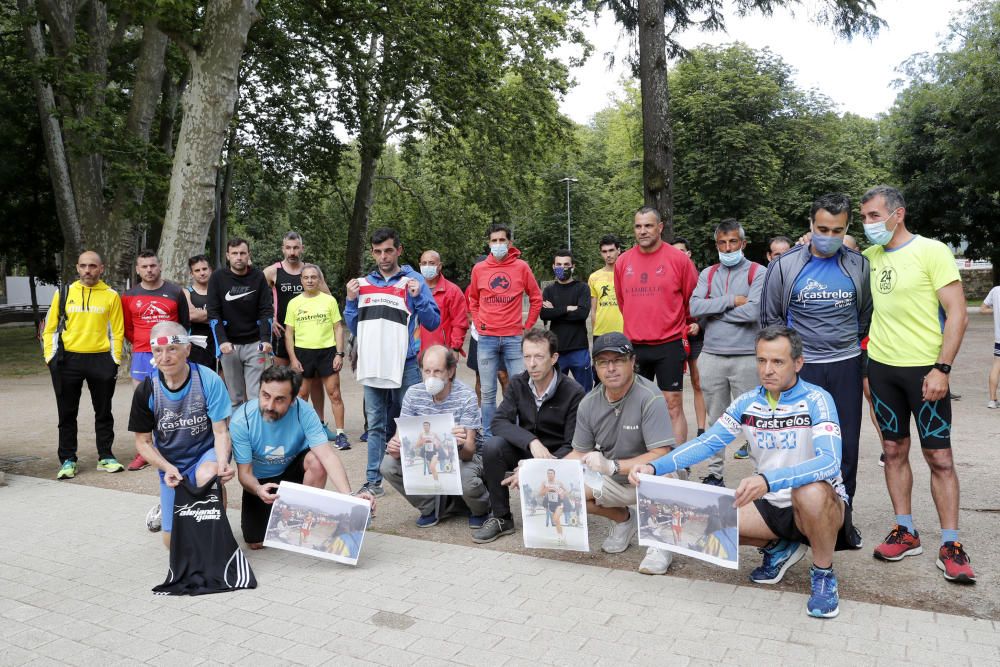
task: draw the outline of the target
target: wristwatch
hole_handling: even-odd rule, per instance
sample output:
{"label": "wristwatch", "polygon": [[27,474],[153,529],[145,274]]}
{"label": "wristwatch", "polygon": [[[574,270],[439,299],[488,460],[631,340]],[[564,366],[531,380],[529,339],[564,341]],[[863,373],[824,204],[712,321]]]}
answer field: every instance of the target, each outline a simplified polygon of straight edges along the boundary
{"label": "wristwatch", "polygon": [[620,465],[618,460],[613,460],[613,464],[614,468],[612,474],[615,475],[619,473],[620,469]]}
{"label": "wristwatch", "polygon": [[345,353],[341,352],[338,352],[334,354],[337,357],[345,357]]}
{"label": "wristwatch", "polygon": [[939,362],[934,364],[933,368],[945,374],[950,374],[951,370],[952,370],[952,366],[948,364]]}

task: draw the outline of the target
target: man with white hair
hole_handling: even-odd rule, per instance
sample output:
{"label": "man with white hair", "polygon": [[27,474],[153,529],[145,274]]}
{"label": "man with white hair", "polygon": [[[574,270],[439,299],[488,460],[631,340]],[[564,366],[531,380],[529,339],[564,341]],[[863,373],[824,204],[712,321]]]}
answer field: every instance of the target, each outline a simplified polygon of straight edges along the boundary
{"label": "man with white hair", "polygon": [[192,342],[187,332],[178,322],[166,321],[155,325],[150,332],[149,342],[157,372],[145,379],[135,389],[128,427],[135,435],[136,449],[143,458],[158,469],[160,482],[160,505],[153,508],[147,516],[147,527],[154,532],[161,528],[161,509],[166,508],[162,521],[165,545],[169,548],[175,488],[185,479],[200,487],[218,475],[223,483],[234,477],[234,470],[229,463],[231,448],[227,420],[231,412],[229,396],[224,383],[214,371],[188,361]]}

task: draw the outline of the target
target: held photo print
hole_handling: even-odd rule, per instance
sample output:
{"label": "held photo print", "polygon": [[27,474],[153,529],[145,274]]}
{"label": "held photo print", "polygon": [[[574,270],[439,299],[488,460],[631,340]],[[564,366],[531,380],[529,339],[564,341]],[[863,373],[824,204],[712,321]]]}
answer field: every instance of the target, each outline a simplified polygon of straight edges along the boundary
{"label": "held photo print", "polygon": [[518,469],[521,511],[525,546],[529,548],[540,548],[579,551],[589,551],[589,540],[583,480],[583,468],[579,460],[527,459],[521,462]]}
{"label": "held photo print", "polygon": [[283,480],[278,487],[278,499],[273,503],[264,542],[265,546],[277,548],[352,565],[357,563],[370,513],[370,505],[368,501],[348,495],[289,482]]}
{"label": "held photo print", "polygon": [[398,436],[401,444],[400,457],[406,495],[462,495],[462,487],[460,465],[456,442],[453,432],[454,416],[450,413],[417,417],[396,418]]}
{"label": "held photo print", "polygon": [[640,483],[637,490],[639,544],[662,549],[698,559],[730,569],[738,569],[738,511],[733,506],[734,490],[658,476],[640,475]]}

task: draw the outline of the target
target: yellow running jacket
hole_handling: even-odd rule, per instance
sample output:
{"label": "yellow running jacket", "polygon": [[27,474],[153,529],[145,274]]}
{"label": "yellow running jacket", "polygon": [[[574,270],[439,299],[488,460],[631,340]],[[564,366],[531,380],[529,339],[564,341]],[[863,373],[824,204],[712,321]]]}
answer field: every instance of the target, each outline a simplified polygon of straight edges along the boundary
{"label": "yellow running jacket", "polygon": [[[78,279],[69,286],[67,297],[67,318],[62,337],[65,351],[83,353],[110,352],[116,364],[120,364],[124,332],[124,321],[121,300],[117,292],[101,280],[92,288],[85,287]],[[43,336],[44,357],[47,364],[51,361],[56,349],[56,331],[61,308],[59,290],[53,296],[52,303],[48,311]]]}

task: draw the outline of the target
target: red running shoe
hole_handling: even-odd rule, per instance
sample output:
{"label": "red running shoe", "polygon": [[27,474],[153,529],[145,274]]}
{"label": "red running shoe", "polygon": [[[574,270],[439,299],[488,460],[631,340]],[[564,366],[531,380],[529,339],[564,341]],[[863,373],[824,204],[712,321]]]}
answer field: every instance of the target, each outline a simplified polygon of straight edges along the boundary
{"label": "red running shoe", "polygon": [[909,532],[906,527],[897,524],[881,544],[876,547],[873,554],[875,558],[887,561],[898,561],[907,556],[916,556],[923,552],[918,534]]}
{"label": "red running shoe", "polygon": [[960,583],[975,583],[976,578],[971,566],[971,561],[960,542],[946,542],[940,548],[936,565],[943,573],[945,579]]}
{"label": "red running shoe", "polygon": [[140,454],[136,454],[136,455],[129,465],[127,467],[127,471],[138,471],[144,469],[150,465]]}

